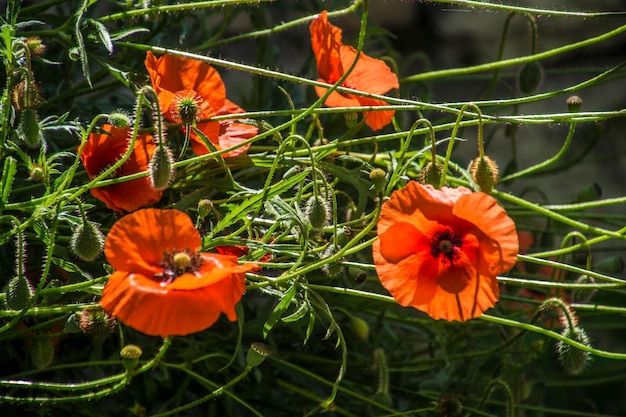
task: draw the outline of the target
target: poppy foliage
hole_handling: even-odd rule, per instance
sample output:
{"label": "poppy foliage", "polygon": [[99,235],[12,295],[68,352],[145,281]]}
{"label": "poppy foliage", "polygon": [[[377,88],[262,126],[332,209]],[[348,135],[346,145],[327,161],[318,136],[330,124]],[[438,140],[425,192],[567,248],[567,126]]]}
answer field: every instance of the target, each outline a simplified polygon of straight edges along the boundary
{"label": "poppy foliage", "polygon": [[[145,66],[149,74],[152,86],[157,94],[160,108],[167,120],[175,123],[192,124],[208,138],[215,148],[219,150],[234,146],[258,134],[258,127],[230,120],[222,121],[212,121],[198,122],[218,115],[241,114],[245,111],[226,98],[226,88],[218,72],[210,65],[201,61],[167,54],[158,58],[149,50],[145,60]],[[193,153],[203,155],[209,153],[209,149],[200,137],[191,129],[190,138]],[[245,145],[222,155],[226,157],[233,157],[246,152],[249,146]],[[186,115],[185,108],[190,113]],[[191,116],[191,120],[186,119]]]}
{"label": "poppy foliage", "polygon": [[[374,58],[362,53],[357,57],[357,51],[351,46],[343,45],[341,29],[329,23],[327,11],[323,11],[314,19],[310,25],[311,42],[316,61],[318,72],[320,77],[317,81],[334,84],[340,79],[356,60],[356,64],[340,86],[373,94],[383,94],[394,88],[399,88],[398,78],[384,61]],[[325,101],[326,106],[334,107],[383,106],[388,104],[384,101],[350,94],[345,94],[334,91]],[[378,130],[390,123],[395,113],[395,110],[364,111],[365,123],[374,130]],[[326,93],[326,89],[322,87],[316,87],[316,92],[319,97]]]}
{"label": "poppy foliage", "polygon": [[402,189],[394,191],[389,200],[384,203],[377,226],[378,238],[373,245],[373,254],[376,270],[382,284],[400,305],[413,307],[436,319],[465,321],[477,317],[489,308],[493,307],[499,298],[499,289],[496,277],[512,268],[515,264],[519,248],[518,237],[514,223],[494,198],[484,193],[472,191],[464,187],[435,189],[429,185],[423,185],[417,182],[410,182]]}
{"label": "poppy foliage", "polygon": [[126,325],[146,334],[160,336],[186,335],[206,329],[215,323],[222,312],[232,321],[236,320],[235,306],[242,296],[245,289],[245,273],[258,267],[254,264],[238,264],[237,256],[199,252],[202,243],[200,234],[186,214],[178,210],[144,209],[127,215],[114,224],[107,237],[105,245],[105,254],[108,261],[115,270],[104,287],[100,304],[104,309]]}
{"label": "poppy foliage", "polygon": [[[102,133],[91,133],[80,155],[81,160],[90,179],[95,178],[109,168],[127,152],[130,142],[131,128],[119,128],[106,124],[101,127]],[[149,177],[144,177],[107,186],[90,189],[91,194],[96,198],[104,202],[109,209],[122,213],[131,211],[159,202],[163,192],[152,187]],[[120,177],[146,171],[151,157],[156,147],[152,138],[149,134],[139,133],[135,141],[134,148],[128,159],[113,173],[111,177]]]}

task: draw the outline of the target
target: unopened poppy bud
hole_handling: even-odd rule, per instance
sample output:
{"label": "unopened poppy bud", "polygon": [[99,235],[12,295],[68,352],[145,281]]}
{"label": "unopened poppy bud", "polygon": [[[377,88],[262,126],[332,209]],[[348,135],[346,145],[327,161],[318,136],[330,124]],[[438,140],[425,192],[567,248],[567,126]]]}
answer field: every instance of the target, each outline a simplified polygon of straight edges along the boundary
{"label": "unopened poppy bud", "polygon": [[425,164],[420,174],[419,181],[424,184],[429,184],[436,188],[439,188],[442,175],[443,169],[440,164],[430,161]]}
{"label": "unopened poppy bud", "polygon": [[369,174],[369,177],[373,184],[374,188],[377,193],[384,193],[387,183],[386,173],[383,169],[379,168],[372,169]]}
{"label": "unopened poppy bud", "polygon": [[270,348],[266,345],[262,343],[258,342],[253,342],[247,352],[246,359],[247,366],[252,367],[256,367],[260,365],[270,354]]}
{"label": "unopened poppy bud", "polygon": [[28,304],[33,295],[33,291],[29,282],[24,276],[16,276],[9,281],[6,293],[6,304],[9,309],[14,310],[23,310]]}
{"label": "unopened poppy bud", "polygon": [[46,47],[43,43],[41,39],[37,36],[33,36],[26,38],[25,43],[27,47],[32,55],[38,56],[42,55],[45,51]]}
{"label": "unopened poppy bud", "polygon": [[126,345],[121,349],[120,354],[122,361],[124,367],[128,373],[132,373],[137,367],[140,358],[142,354],[142,349],[136,345],[130,344]]}
{"label": "unopened poppy bud", "polygon": [[31,148],[36,148],[42,140],[42,134],[38,115],[35,109],[29,107],[24,109],[21,115],[21,119],[19,125],[19,131],[24,142]]}
{"label": "unopened poppy bud", "polygon": [[[565,372],[571,375],[577,375],[581,373],[590,360],[589,352],[583,351],[574,347],[563,341],[558,341],[556,347],[558,360]],[[589,338],[583,328],[575,326],[571,328],[565,328],[562,333],[562,335],[580,343],[587,347],[591,348],[591,344]]]}
{"label": "unopened poppy bud", "polygon": [[46,168],[44,165],[38,164],[34,164],[30,167],[29,172],[29,177],[31,181],[38,182],[42,182],[47,176]]}
{"label": "unopened poppy bud", "polygon": [[[330,261],[326,263],[321,267],[322,272],[329,278],[337,278],[342,274],[343,270],[343,265],[336,261]],[[328,258],[334,255],[338,249],[336,245],[330,243],[322,255],[322,258]]]}
{"label": "unopened poppy bud", "polygon": [[203,199],[198,202],[197,211],[198,215],[200,218],[204,218],[209,215],[213,208],[213,203],[208,199]]}
{"label": "unopened poppy bud", "polygon": [[346,125],[348,128],[352,128],[357,125],[358,118],[358,114],[355,112],[346,112],[348,113],[344,113],[344,117]]}
{"label": "unopened poppy bud", "polygon": [[30,352],[31,360],[33,364],[36,369],[43,369],[50,365],[54,358],[55,350],[53,342],[50,338],[38,338],[34,339],[30,347]]}
{"label": "unopened poppy bud", "polygon": [[573,112],[578,112],[580,109],[582,105],[583,101],[579,96],[574,95],[569,97],[566,101],[566,103],[568,107],[568,111]]}
{"label": "unopened poppy bud", "polygon": [[522,68],[519,74],[518,79],[518,83],[520,91],[525,94],[529,94],[533,92],[538,89],[541,84],[543,80],[543,68],[541,64],[537,61],[533,61],[525,64]]}
{"label": "unopened poppy bud", "polygon": [[104,246],[104,236],[95,223],[84,221],[76,227],[70,241],[70,247],[73,253],[79,258],[85,261],[91,261],[98,257],[102,251]]}
{"label": "unopened poppy bud", "polygon": [[131,126],[132,122],[132,118],[129,115],[122,111],[117,111],[110,114],[108,120],[111,125],[118,128],[125,128]]}
{"label": "unopened poppy bud", "polygon": [[306,207],[305,213],[311,226],[315,230],[321,230],[327,224],[330,214],[328,204],[324,198],[318,195],[319,196],[312,196],[308,201]]}
{"label": "unopened poppy bud", "polygon": [[602,189],[598,184],[594,182],[583,187],[578,193],[575,198],[575,202],[578,203],[586,202],[590,201],[594,201],[598,199],[602,196]]}
{"label": "unopened poppy bud", "polygon": [[352,315],[350,317],[350,322],[353,330],[356,336],[361,340],[365,341],[368,339],[370,330],[369,325],[366,321],[359,317]]}
{"label": "unopened poppy bud", "polygon": [[79,319],[79,326],[82,332],[87,335],[95,338],[99,338],[108,335],[113,332],[117,323],[116,319],[99,307],[94,307],[85,309],[82,311]]}
{"label": "unopened poppy bud", "polygon": [[489,156],[485,156],[481,157],[477,157],[472,163],[470,167],[470,173],[475,183],[479,186],[480,190],[486,193],[490,193],[498,181],[499,177],[498,166]]}
{"label": "unopened poppy bud", "polygon": [[150,177],[153,187],[157,190],[164,190],[170,183],[174,176],[173,163],[173,156],[171,150],[165,145],[162,144],[157,146],[150,160],[149,167]]}
{"label": "unopened poppy bud", "polygon": [[37,84],[31,80],[33,79],[32,72],[30,77],[26,77],[15,85],[12,92],[12,100],[15,107],[18,111],[23,111],[27,108],[35,108],[41,100],[41,92]]}
{"label": "unopened poppy bud", "polygon": [[603,259],[598,262],[594,264],[594,270],[601,272],[616,274],[623,272],[625,266],[623,261],[621,257],[617,256],[612,256]]}

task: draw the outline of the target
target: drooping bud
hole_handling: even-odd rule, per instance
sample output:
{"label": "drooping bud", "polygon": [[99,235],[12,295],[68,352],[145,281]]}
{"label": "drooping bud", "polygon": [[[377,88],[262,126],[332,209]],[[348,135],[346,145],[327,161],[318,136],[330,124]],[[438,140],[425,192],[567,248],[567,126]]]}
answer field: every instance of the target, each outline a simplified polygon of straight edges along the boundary
{"label": "drooping bud", "polygon": [[[589,352],[578,349],[563,341],[558,341],[556,347],[558,361],[566,372],[571,375],[577,375],[581,373],[591,358]],[[582,344],[588,347],[592,347],[589,338],[584,330],[577,326],[573,327],[567,327],[560,333],[564,336]]]}
{"label": "drooping bud", "polygon": [[97,338],[103,337],[113,332],[117,323],[116,319],[100,307],[92,307],[83,310],[80,315],[79,322],[79,327],[84,334]]}
{"label": "drooping bud", "polygon": [[35,109],[29,107],[24,109],[21,115],[21,119],[19,125],[19,132],[22,139],[29,147],[34,148],[38,147],[43,138],[38,115]]}
{"label": "drooping bud", "polygon": [[53,342],[50,338],[46,337],[47,338],[40,338],[34,339],[30,347],[30,352],[31,360],[36,369],[43,369],[50,365],[54,358],[55,350]]}
{"label": "drooping bud", "polygon": [[439,188],[442,175],[443,169],[440,164],[429,161],[425,165],[420,173],[419,181],[424,184],[429,184],[436,188]]}
{"label": "drooping bud", "polygon": [[26,77],[16,84],[12,92],[12,100],[13,104],[18,111],[23,111],[27,108],[35,108],[41,102],[41,93],[40,89],[36,83],[32,81],[33,77],[31,72],[30,77]]}
{"label": "drooping bud", "polygon": [[31,286],[25,276],[16,276],[9,281],[6,293],[6,304],[9,309],[14,310],[23,310],[28,304],[33,295],[33,291]]}
{"label": "drooping bud", "polygon": [[123,128],[130,127],[132,123],[132,119],[126,112],[122,111],[115,111],[110,114],[108,120],[111,125],[118,128]]}
{"label": "drooping bud", "polygon": [[316,196],[313,196],[308,200],[305,211],[309,223],[314,230],[321,230],[327,223],[330,216],[330,212],[327,201],[321,196],[320,195]]}
{"label": "drooping bud", "polygon": [[[573,293],[572,300],[578,302],[587,302],[591,300],[598,290],[594,289],[583,289],[579,288],[574,290]],[[591,276],[587,275],[580,275],[575,281],[576,284],[591,284],[595,283],[595,279]]]}
{"label": "drooping bud", "polygon": [[490,157],[485,155],[486,156],[475,158],[470,167],[470,173],[475,183],[479,186],[480,190],[486,193],[490,193],[498,182],[499,177],[498,166]]}
{"label": "drooping bud", "polygon": [[88,221],[84,221],[76,227],[70,241],[70,247],[72,251],[76,256],[85,261],[91,261],[98,257],[102,251],[104,246],[104,236],[96,224]]}
{"label": "drooping bud", "polygon": [[520,91],[525,94],[530,94],[537,90],[541,84],[543,80],[543,68],[541,64],[537,61],[533,61],[525,64],[522,68],[518,76],[518,83]]}
{"label": "drooping bud", "polygon": [[258,342],[253,342],[247,352],[246,359],[247,366],[252,367],[256,367],[260,365],[270,354],[270,348],[266,345],[262,343]]}
{"label": "drooping bud", "polygon": [[142,354],[142,350],[138,345],[130,344],[126,345],[121,349],[120,354],[122,361],[124,367],[128,373],[132,373],[137,367],[140,358]]}
{"label": "drooping bud", "polygon": [[171,150],[164,144],[160,144],[155,150],[150,160],[149,167],[151,183],[156,190],[163,190],[168,187],[174,176],[174,171],[173,167],[174,159]]}
{"label": "drooping bud", "polygon": [[583,101],[579,96],[574,95],[569,97],[566,101],[566,103],[568,107],[568,111],[571,112],[578,112],[580,109],[582,105]]}
{"label": "drooping bud", "polygon": [[384,192],[387,184],[386,172],[380,168],[375,168],[369,172],[369,177],[373,184],[374,189],[378,194]]}

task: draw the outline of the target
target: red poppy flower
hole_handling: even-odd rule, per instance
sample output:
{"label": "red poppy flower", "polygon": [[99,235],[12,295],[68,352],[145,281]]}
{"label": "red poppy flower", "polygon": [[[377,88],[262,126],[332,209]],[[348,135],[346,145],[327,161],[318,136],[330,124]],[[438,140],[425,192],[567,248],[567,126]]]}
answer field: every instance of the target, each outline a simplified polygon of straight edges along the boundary
{"label": "red poppy flower", "polygon": [[395,191],[383,206],[377,227],[378,237],[373,246],[373,252],[375,267],[382,284],[401,305],[414,307],[437,319],[464,321],[478,316],[495,304],[499,297],[499,290],[496,276],[510,270],[515,264],[519,247],[515,225],[500,205],[489,195],[462,187],[437,189],[417,182],[409,182],[403,189]]}
{"label": "red poppy flower", "polygon": [[[215,116],[234,113],[242,113],[242,109],[226,99],[226,90],[223,82],[218,72],[210,65],[202,61],[169,55],[164,55],[158,58],[149,50],[145,61],[145,65],[150,77],[152,86],[157,94],[160,108],[167,120],[177,123],[183,122],[190,123]],[[230,121],[222,123],[215,121],[194,124],[204,134],[218,150],[223,149],[239,143],[256,135],[258,131],[253,125],[246,129],[240,128],[230,134],[225,134]],[[193,130],[190,134],[190,139],[193,152],[199,156],[211,152],[203,141]],[[226,157],[232,157],[246,152],[248,145],[222,155]]]}
{"label": "red poppy flower", "polygon": [[125,324],[145,334],[162,336],[185,335],[203,330],[214,324],[222,312],[232,321],[236,320],[235,306],[245,290],[245,272],[255,269],[255,264],[238,264],[235,256],[199,252],[201,237],[191,220],[185,213],[175,210],[144,209],[125,216],[112,226],[105,244],[105,254],[108,261],[115,270],[104,287],[100,303],[103,308]]}
{"label": "red poppy flower", "polygon": [[[91,133],[80,156],[81,160],[90,179],[94,178],[107,169],[124,155],[128,149],[131,132],[131,128],[118,128],[106,124],[100,129],[105,133]],[[92,196],[104,202],[109,209],[122,213],[132,211],[138,208],[150,205],[159,201],[163,192],[152,188],[149,177],[141,178],[112,185],[90,189]],[[156,147],[151,135],[140,133],[136,139],[134,149],[130,156],[114,174],[115,178],[146,171],[151,157]]]}
{"label": "red poppy flower", "polygon": [[[342,77],[356,59],[357,53],[353,47],[342,44],[342,30],[329,23],[327,11],[323,11],[312,22],[310,26],[311,41],[320,77],[319,81],[334,84]],[[341,86],[348,88],[375,94],[383,94],[394,88],[399,88],[398,78],[383,61],[361,53],[355,66]],[[335,91],[326,99],[325,104],[330,107],[382,106],[387,105],[385,101],[347,94],[342,94]],[[364,112],[366,124],[374,130],[378,130],[390,123],[396,111],[390,110]],[[320,98],[326,91],[326,88],[316,87],[316,92]]]}

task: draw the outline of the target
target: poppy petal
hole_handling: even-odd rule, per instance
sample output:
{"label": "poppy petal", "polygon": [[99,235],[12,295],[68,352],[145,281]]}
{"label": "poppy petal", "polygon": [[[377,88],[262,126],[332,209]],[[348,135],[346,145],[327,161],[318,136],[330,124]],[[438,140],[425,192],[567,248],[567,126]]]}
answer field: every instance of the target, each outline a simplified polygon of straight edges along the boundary
{"label": "poppy petal", "polygon": [[325,82],[333,84],[340,78],[343,73],[341,66],[340,49],[342,45],[342,33],[341,29],[329,23],[327,11],[323,11],[311,22],[310,27],[311,41],[313,52],[315,56],[319,75]]}
{"label": "poppy petal", "polygon": [[380,241],[380,253],[388,262],[397,263],[411,255],[418,252],[422,248],[427,247],[430,240],[409,223],[400,222],[393,225],[379,236]]}
{"label": "poppy petal", "polygon": [[188,215],[177,210],[143,209],[125,216],[114,224],[107,236],[105,244],[105,256],[114,269],[124,271],[142,273],[149,276],[160,273],[162,269],[160,265],[164,252],[181,251],[187,249],[194,252],[201,246],[201,237]]}
{"label": "poppy petal", "polygon": [[[376,94],[383,94],[394,88],[399,88],[399,84],[397,76],[384,61],[369,56],[361,52],[356,64],[348,76],[344,83],[345,86],[356,90]],[[340,57],[344,71],[348,70],[357,58],[357,52],[355,48],[343,44],[340,48]]]}

